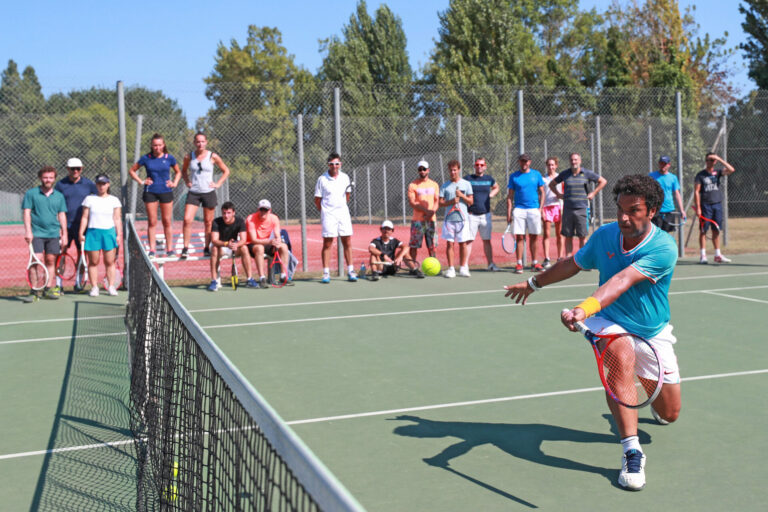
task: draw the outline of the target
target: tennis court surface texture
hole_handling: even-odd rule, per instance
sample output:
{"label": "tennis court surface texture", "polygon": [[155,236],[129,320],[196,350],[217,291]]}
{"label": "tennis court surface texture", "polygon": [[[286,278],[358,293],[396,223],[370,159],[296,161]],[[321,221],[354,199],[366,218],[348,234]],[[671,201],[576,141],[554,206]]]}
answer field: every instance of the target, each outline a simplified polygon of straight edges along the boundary
{"label": "tennis court surface texture", "polygon": [[[375,282],[349,283],[335,277],[328,286],[311,279],[282,289],[205,292],[204,286],[174,287],[173,292],[235,365],[367,510],[649,510],[763,510],[768,496],[765,455],[768,451],[768,254],[746,254],[727,265],[697,265],[691,257],[679,261],[669,295],[682,375],[683,408],[679,421],[669,426],[656,425],[647,409],[641,410],[639,435],[647,457],[647,487],[640,493],[625,492],[616,486],[621,451],[588,344],[580,335],[568,332],[559,324],[559,310],[575,305],[595,290],[597,272],[587,272],[534,294],[524,308],[504,299],[502,287],[529,276],[474,270],[470,279],[392,277]],[[128,359],[123,320],[126,294],[115,297],[64,296],[61,300],[28,305],[3,297],[0,346],[1,435],[0,440],[0,510],[135,510],[135,455],[128,424]]]}

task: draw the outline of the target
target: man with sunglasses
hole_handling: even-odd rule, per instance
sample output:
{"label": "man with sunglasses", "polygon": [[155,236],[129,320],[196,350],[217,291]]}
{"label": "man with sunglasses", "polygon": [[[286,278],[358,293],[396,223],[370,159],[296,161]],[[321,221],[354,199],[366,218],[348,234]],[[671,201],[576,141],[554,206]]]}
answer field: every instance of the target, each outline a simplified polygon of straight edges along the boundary
{"label": "man with sunglasses", "polygon": [[500,191],[500,187],[493,177],[486,174],[487,163],[484,157],[478,157],[474,163],[475,174],[463,176],[471,184],[474,195],[474,203],[468,208],[469,213],[468,217],[471,239],[467,246],[468,260],[471,253],[472,243],[479,232],[483,242],[484,251],[489,271],[499,271],[493,260],[493,252],[491,242],[491,237],[493,229],[490,199],[496,196]]}
{"label": "man with sunglasses", "polygon": [[70,245],[74,242],[77,252],[76,261],[80,260],[82,248],[79,239],[79,229],[83,210],[82,205],[85,198],[90,195],[97,194],[97,188],[94,182],[83,176],[83,162],[78,158],[69,158],[66,164],[68,175],[56,183],[55,189],[63,194],[65,198],[67,209],[66,216],[67,222],[68,242],[66,246],[62,247],[62,251],[66,252]]}
{"label": "man with sunglasses", "polygon": [[422,160],[417,163],[418,177],[409,184],[407,192],[409,204],[413,209],[413,213],[410,231],[409,249],[411,260],[416,260],[418,250],[424,241],[430,257],[435,257],[435,250],[437,246],[437,239],[435,235],[435,222],[439,199],[439,185],[429,178],[429,164],[426,160]]}
{"label": "man with sunglasses", "polygon": [[[271,259],[277,250],[281,260],[286,263],[290,261],[290,257],[288,245],[282,241],[279,218],[271,210],[271,204],[269,200],[263,199],[258,202],[258,212],[249,215],[246,219],[247,241],[250,254],[255,259],[259,280],[259,287],[263,289],[270,287],[266,277],[268,273],[265,255]],[[286,268],[281,268],[280,280],[284,280]]]}
{"label": "man with sunglasses", "polygon": [[321,175],[316,182],[314,197],[316,207],[321,214],[321,219],[323,243],[321,254],[323,269],[322,283],[330,283],[330,266],[331,250],[334,239],[339,237],[343,247],[344,258],[347,265],[347,272],[348,280],[352,282],[357,281],[357,275],[353,267],[351,255],[351,237],[353,233],[351,218],[348,206],[350,195],[347,189],[351,183],[348,175],[341,171],[341,162],[339,154],[332,152],[327,158],[328,171]]}
{"label": "man with sunglasses", "polygon": [[[720,178],[735,173],[735,168],[716,154],[711,152],[706,154],[705,161],[705,168],[696,175],[694,182],[694,193],[696,214],[712,220],[722,227],[724,222],[722,203],[724,198],[720,185]],[[728,263],[732,261],[720,252],[720,231],[708,222],[700,223],[699,241],[700,245],[700,264],[708,264],[706,252],[706,229],[713,229],[713,244],[715,251],[714,262],[719,263]],[[724,167],[716,170],[715,166],[719,161]]]}

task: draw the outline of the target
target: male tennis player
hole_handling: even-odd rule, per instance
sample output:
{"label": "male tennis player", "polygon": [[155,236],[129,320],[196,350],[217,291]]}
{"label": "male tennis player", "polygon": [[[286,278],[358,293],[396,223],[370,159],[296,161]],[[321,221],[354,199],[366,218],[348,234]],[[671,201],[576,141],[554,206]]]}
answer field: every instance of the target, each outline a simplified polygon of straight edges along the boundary
{"label": "male tennis player", "polygon": [[[469,222],[467,221],[468,209],[473,203],[473,192],[472,185],[461,177],[461,170],[459,160],[451,160],[448,164],[450,175],[450,181],[442,184],[439,193],[439,206],[445,208],[446,217],[442,230],[442,236],[446,243],[446,252],[448,267],[443,275],[447,278],[452,278],[456,276],[454,265],[454,242],[459,244],[459,277],[470,277],[468,265],[468,255],[467,245],[471,242]],[[450,219],[450,213],[454,206],[460,210],[462,221],[455,222]]]}
{"label": "male tennis player", "polygon": [[314,197],[316,208],[321,212],[321,217],[323,244],[321,255],[323,270],[322,283],[330,283],[330,260],[333,241],[336,237],[340,237],[343,248],[344,258],[348,268],[347,274],[349,281],[357,281],[357,275],[353,268],[351,254],[351,237],[353,230],[348,204],[350,194],[347,190],[351,183],[348,175],[341,171],[341,162],[339,154],[332,152],[327,158],[328,171],[321,175],[316,182]]}
{"label": "male tennis player", "polygon": [[409,250],[411,259],[416,261],[418,249],[422,246],[423,241],[430,257],[434,257],[438,239],[435,235],[435,222],[439,199],[439,185],[429,178],[429,164],[426,160],[422,160],[417,163],[418,177],[408,185],[408,202],[413,209],[413,215],[410,230]]}
{"label": "male tennis player", "polygon": [[[654,225],[651,220],[663,202],[663,191],[657,182],[649,176],[629,175],[620,179],[613,190],[617,208],[617,221],[600,227],[575,255],[555,264],[549,269],[520,283],[505,287],[507,297],[524,304],[530,294],[542,287],[570,278],[582,270],[599,269],[599,288],[583,302],[561,316],[562,323],[573,332],[575,321],[584,321],[591,331],[606,333],[629,332],[647,339],[657,351],[664,367],[664,384],[660,394],[650,407],[658,423],[665,424],[677,420],[681,406],[679,369],[673,347],[676,339],[672,332],[668,293],[677,256],[677,247],[671,236]],[[608,404],[617,426],[623,448],[622,467],[618,481],[621,487],[630,490],[641,490],[645,485],[644,469],[646,458],[639,443],[637,432],[638,418],[637,410],[624,407],[607,397]]]}
{"label": "male tennis player", "polygon": [[474,165],[475,173],[463,176],[472,186],[474,198],[473,204],[469,208],[468,220],[470,225],[470,232],[471,240],[467,246],[468,258],[469,258],[475,237],[479,233],[483,243],[484,252],[488,265],[487,270],[492,271],[500,271],[493,260],[493,253],[491,241],[492,229],[492,217],[490,199],[496,196],[500,191],[500,187],[493,177],[486,173],[487,167],[486,158],[480,157],[475,160]]}
{"label": "male tennis player", "polygon": [[236,215],[234,203],[227,201],[221,205],[221,216],[214,219],[212,224],[210,268],[212,281],[207,290],[215,293],[221,286],[219,279],[219,265],[225,251],[229,251],[234,259],[240,255],[247,278],[246,285],[250,288],[259,288],[259,284],[252,277],[250,257],[247,248],[247,231],[245,223],[242,217]]}
{"label": "male tennis player", "polygon": [[[45,166],[38,171],[38,177],[42,185],[27,190],[23,198],[22,207],[24,230],[24,239],[27,244],[32,243],[34,252],[48,269],[49,281],[43,293],[43,297],[49,299],[58,299],[60,292],[55,287],[55,270],[56,260],[61,251],[61,247],[67,247],[68,235],[66,217],[67,207],[64,195],[55,189],[56,169],[50,166]],[[36,295],[32,290],[31,295]]]}
{"label": "male tennis player", "polygon": [[[397,266],[401,266],[404,262],[404,258],[408,252],[405,244],[393,236],[394,230],[394,224],[389,220],[385,220],[380,227],[381,235],[370,242],[368,249],[370,254],[369,261],[370,268],[372,272],[372,280],[377,281],[383,275],[394,275],[397,270]],[[414,261],[409,259],[405,261],[411,275],[421,278],[425,277]],[[393,265],[383,265],[378,262],[389,262]]]}
{"label": "male tennis player", "polygon": [[684,209],[680,192],[680,186],[677,176],[669,172],[671,165],[671,160],[669,156],[661,156],[658,163],[659,169],[650,173],[651,177],[658,181],[664,192],[664,199],[659,212],[654,216],[653,220],[654,224],[667,232],[674,232],[676,227],[667,221],[667,216],[675,211],[675,204],[677,204],[678,211],[684,215]]}
{"label": "male tennis player", "polygon": [[[281,230],[279,218],[272,212],[270,200],[263,199],[258,202],[258,212],[249,215],[245,221],[247,232],[247,239],[249,251],[254,258],[259,276],[259,284],[261,288],[269,288],[267,280],[268,266],[265,260],[265,255],[269,258],[273,258],[277,250],[281,261],[288,263],[290,259],[288,245],[282,241],[280,234]],[[285,279],[286,268],[281,268],[281,280]]]}
{"label": "male tennis player", "polygon": [[519,157],[519,170],[511,174],[508,179],[507,214],[507,223],[511,224],[514,219],[513,232],[517,241],[516,248],[516,261],[515,273],[523,273],[523,261],[525,246],[524,242],[527,231],[532,261],[531,271],[536,272],[542,271],[543,267],[537,260],[537,248],[538,236],[542,231],[541,207],[543,206],[545,196],[544,189],[545,183],[541,174],[538,170],[531,169],[531,156],[523,152]]}
{"label": "male tennis player", "polygon": [[[712,220],[722,227],[724,219],[722,204],[724,196],[720,187],[720,178],[735,173],[735,168],[719,156],[713,153],[707,153],[705,160],[705,169],[696,174],[694,189],[695,207],[697,214]],[[707,264],[705,233],[709,229],[713,229],[713,244],[715,251],[714,262],[719,263],[731,263],[730,259],[723,255],[720,250],[720,231],[708,222],[700,223],[699,241],[700,245],[700,264]],[[725,167],[715,170],[715,165],[719,162]]]}

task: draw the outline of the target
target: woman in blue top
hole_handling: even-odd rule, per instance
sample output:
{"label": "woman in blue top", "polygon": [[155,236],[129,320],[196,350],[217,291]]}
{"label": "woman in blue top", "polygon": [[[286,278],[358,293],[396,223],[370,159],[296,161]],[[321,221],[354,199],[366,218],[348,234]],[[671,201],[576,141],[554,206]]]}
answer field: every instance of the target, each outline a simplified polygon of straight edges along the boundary
{"label": "woman in blue top", "polygon": [[[147,213],[148,225],[149,257],[155,257],[157,216],[158,202],[160,205],[161,218],[165,234],[167,256],[173,256],[172,217],[173,189],[178,183],[182,176],[176,160],[173,156],[167,153],[167,149],[162,135],[155,133],[151,140],[151,151],[140,158],[129,170],[132,179],[144,186],[143,199]],[[143,180],[138,176],[137,171],[142,165],[146,169],[147,177]],[[170,178],[170,169],[174,169],[174,179]]]}

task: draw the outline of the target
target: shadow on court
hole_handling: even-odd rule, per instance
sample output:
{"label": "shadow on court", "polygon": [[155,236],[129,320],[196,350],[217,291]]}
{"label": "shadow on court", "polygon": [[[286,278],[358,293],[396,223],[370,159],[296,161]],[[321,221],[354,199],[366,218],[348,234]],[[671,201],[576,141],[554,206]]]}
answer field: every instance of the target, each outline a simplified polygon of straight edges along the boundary
{"label": "shadow on court", "polygon": [[[618,468],[607,468],[594,466],[565,458],[546,454],[540,449],[544,441],[562,441],[580,443],[602,443],[614,445],[619,444],[615,425],[610,415],[605,413],[604,418],[610,423],[611,434],[597,433],[544,424],[518,424],[436,421],[408,415],[400,415],[392,420],[397,421],[409,421],[413,424],[396,427],[394,433],[403,436],[421,438],[435,438],[448,437],[462,440],[447,447],[440,453],[423,461],[429,465],[444,469],[479,486],[513,501],[532,508],[539,507],[503,490],[460,472],[450,466],[450,461],[466,454],[476,447],[488,444],[492,445],[512,456],[535,463],[557,468],[592,473],[608,479],[613,486],[617,488]],[[651,436],[639,429],[640,442],[644,445],[651,443]]]}
{"label": "shadow on court", "polygon": [[[88,319],[94,317],[121,315],[124,308],[118,305],[78,301],[75,305],[75,313],[67,360],[62,362],[66,367],[54,421],[30,511],[57,510],[136,510],[135,484],[136,466],[131,439],[129,427],[129,369],[126,336],[98,336],[102,333],[112,333],[124,330],[123,318]],[[124,442],[113,446],[104,445],[111,442]],[[72,447],[80,447],[72,450],[63,450]]]}

